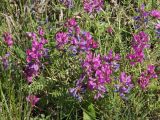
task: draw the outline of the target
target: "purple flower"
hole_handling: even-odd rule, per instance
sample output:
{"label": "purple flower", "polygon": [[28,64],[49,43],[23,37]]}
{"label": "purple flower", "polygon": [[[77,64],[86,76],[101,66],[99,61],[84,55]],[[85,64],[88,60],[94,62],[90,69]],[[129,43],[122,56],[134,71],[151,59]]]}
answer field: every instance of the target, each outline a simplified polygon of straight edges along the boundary
{"label": "purple flower", "polygon": [[112,62],[112,67],[115,72],[117,72],[119,70],[120,66],[121,65],[116,62]]}
{"label": "purple flower", "polygon": [[44,53],[45,50],[44,45],[47,44],[48,41],[43,37],[43,33],[39,33],[41,34],[40,40],[39,42],[36,38],[36,34],[34,33],[28,33],[28,35],[30,35],[33,40],[32,41],[32,48],[27,50],[26,52],[27,56],[26,60],[28,63],[33,61],[38,62],[39,62],[42,57],[43,56],[45,52]]}
{"label": "purple flower", "polygon": [[130,64],[132,65],[136,65],[135,64],[143,62],[145,56],[144,55],[144,49],[148,47],[149,47],[148,40],[149,42],[149,38],[147,34],[141,31],[142,32],[138,32],[140,33],[134,35],[133,38],[132,43],[133,53],[127,55],[127,59],[131,60],[130,61]]}
{"label": "purple flower", "polygon": [[73,7],[73,0],[59,0],[59,2],[60,2],[66,6],[66,7],[71,8]]}
{"label": "purple flower", "polygon": [[110,63],[114,61],[119,61],[120,59],[120,55],[118,54],[113,55],[113,51],[111,50],[110,50],[108,55],[106,56],[104,56],[104,60]]}
{"label": "purple flower", "polygon": [[56,35],[56,43],[58,47],[59,48],[63,48],[66,43],[67,45],[68,41],[68,34],[64,32],[58,32]]}
{"label": "purple flower", "polygon": [[27,102],[29,102],[33,108],[34,106],[35,108],[36,103],[41,99],[34,95],[28,95],[26,98]]}
{"label": "purple flower", "polygon": [[32,79],[37,76],[38,76],[40,66],[42,65],[41,62],[42,57],[46,57],[46,52],[47,52],[46,50],[48,49],[44,48],[44,45],[48,43],[48,42],[44,37],[44,32],[42,28],[40,26],[38,29],[38,33],[40,36],[39,40],[36,38],[38,37],[36,33],[30,32],[27,33],[27,34],[32,40],[32,46],[30,50],[29,48],[26,52],[27,58],[26,56],[27,65],[25,67],[24,73],[26,78],[27,78],[28,83],[32,83]]}
{"label": "purple flower", "polygon": [[65,25],[67,27],[72,29],[78,25],[75,18],[70,18],[72,19],[68,19]]}
{"label": "purple flower", "polygon": [[142,72],[139,78],[138,82],[141,88],[144,89],[148,87],[146,86],[148,86],[151,79],[156,78],[157,78],[157,76],[154,70],[155,70],[155,66],[151,65],[148,65],[148,67],[146,71]]}
{"label": "purple flower", "polygon": [[111,36],[113,33],[113,28],[111,26],[106,28],[108,29],[106,30],[108,34],[109,33]]}
{"label": "purple flower", "polygon": [[159,23],[158,24],[157,23],[155,27],[157,30],[160,29],[160,23]]}
{"label": "purple flower", "polygon": [[158,10],[152,10],[150,13],[151,16],[155,18],[160,19],[160,11]]}
{"label": "purple flower", "polygon": [[106,88],[105,85],[111,81],[110,77],[112,73],[111,65],[105,61],[104,61],[103,57],[102,57],[99,55],[95,56],[90,52],[89,52],[86,57],[87,58],[83,61],[82,65],[83,69],[86,74],[87,79],[88,77],[87,83],[89,90],[93,91],[95,93],[95,97],[93,98],[97,99],[104,96],[103,94],[106,92]]}
{"label": "purple flower", "polygon": [[120,76],[120,82],[126,84],[127,85],[131,83],[131,76],[127,76],[125,72],[122,72]]}
{"label": "purple flower", "polygon": [[28,32],[26,33],[28,37],[34,40],[38,37],[37,36],[36,33],[32,32]]}
{"label": "purple flower", "polygon": [[32,83],[33,78],[37,76],[38,76],[39,70],[39,64],[37,63],[33,63],[31,62],[27,64],[24,71],[25,75],[27,79],[28,83]]}
{"label": "purple flower", "polygon": [[118,70],[120,66],[120,64],[118,64],[118,62],[120,59],[120,55],[118,54],[113,55],[113,51],[111,50],[110,50],[108,55],[106,56],[104,56],[104,60],[110,64],[112,68],[115,72],[118,71]]}
{"label": "purple flower", "polygon": [[160,23],[156,24],[155,29],[156,27],[156,33],[158,38],[160,38]]}
{"label": "purple flower", "polygon": [[93,69],[97,70],[101,65],[100,55],[95,56],[97,57],[93,57],[92,61],[93,67]]}
{"label": "purple flower", "polygon": [[45,33],[43,29],[41,28],[43,27],[38,27],[38,32],[40,36],[44,36]]}
{"label": "purple flower", "polygon": [[12,47],[13,43],[13,39],[10,33],[5,32],[3,35],[4,41],[9,47]]}
{"label": "purple flower", "polygon": [[64,51],[64,49],[70,52],[70,50],[73,54],[73,55],[80,53],[85,52],[98,48],[98,43],[93,39],[91,34],[88,32],[84,32],[80,30],[80,28],[77,23],[75,19],[76,18],[71,18],[70,20],[69,18],[65,24],[66,29],[67,27],[67,32],[59,32],[57,33],[55,38],[56,40],[56,44],[58,47],[58,49],[63,49]]}
{"label": "purple flower", "polygon": [[148,20],[149,12],[145,11],[145,6],[143,3],[140,8],[137,10],[138,14],[139,15],[134,17],[135,24],[136,22],[135,28],[138,29],[141,25],[142,27],[144,23],[145,26],[148,22]]}
{"label": "purple flower", "polygon": [[76,87],[74,88],[70,88],[69,91],[70,94],[81,102],[82,100],[82,95],[81,94],[85,92],[86,88],[83,82],[85,77],[83,74],[82,74],[80,78],[80,80],[79,78],[76,82]]}
{"label": "purple flower", "polygon": [[104,6],[104,1],[102,0],[83,0],[83,6],[85,11],[89,13],[97,12],[101,11]]}
{"label": "purple flower", "polygon": [[10,54],[8,53],[6,54],[4,55],[6,56],[0,57],[0,59],[2,62],[3,67],[6,71],[9,65],[9,59],[8,61]]}
{"label": "purple flower", "polygon": [[76,46],[70,46],[70,48],[69,48],[73,55],[75,55],[79,52],[78,51]]}
{"label": "purple flower", "polygon": [[114,91],[119,92],[120,95],[122,99],[125,99],[126,98],[125,95],[128,94],[133,87],[132,81],[131,80],[131,76],[126,76],[128,75],[124,72],[123,71],[120,75],[120,83],[115,85],[116,90]]}

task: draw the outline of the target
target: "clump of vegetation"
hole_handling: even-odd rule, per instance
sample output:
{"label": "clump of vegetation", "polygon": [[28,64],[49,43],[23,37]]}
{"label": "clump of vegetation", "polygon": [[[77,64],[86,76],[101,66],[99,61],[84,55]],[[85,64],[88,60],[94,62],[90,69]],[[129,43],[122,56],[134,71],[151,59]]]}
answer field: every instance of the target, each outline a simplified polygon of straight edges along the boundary
{"label": "clump of vegetation", "polygon": [[125,120],[136,119],[160,119],[160,98],[159,94],[160,76],[160,68],[159,64],[160,56],[160,16],[159,1],[150,0],[147,2],[143,0],[136,1],[130,0],[113,1],[113,0],[106,1],[102,0],[55,0],[51,1],[45,0],[16,1],[2,0],[0,7],[0,33],[2,37],[0,39],[0,115],[2,120],[40,120],[38,119],[47,120],[53,119],[58,120],[80,120],[119,119]]}

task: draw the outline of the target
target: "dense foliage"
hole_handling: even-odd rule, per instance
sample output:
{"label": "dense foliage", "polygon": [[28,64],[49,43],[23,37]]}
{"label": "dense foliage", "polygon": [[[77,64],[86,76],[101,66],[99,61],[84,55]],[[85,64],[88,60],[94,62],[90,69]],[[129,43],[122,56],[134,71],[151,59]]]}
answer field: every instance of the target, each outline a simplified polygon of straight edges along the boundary
{"label": "dense foliage", "polygon": [[0,118],[3,120],[64,120],[122,120],[156,120],[160,119],[160,28],[160,2],[157,0],[101,0],[27,0],[3,0],[0,4],[0,33],[2,37],[0,39]]}

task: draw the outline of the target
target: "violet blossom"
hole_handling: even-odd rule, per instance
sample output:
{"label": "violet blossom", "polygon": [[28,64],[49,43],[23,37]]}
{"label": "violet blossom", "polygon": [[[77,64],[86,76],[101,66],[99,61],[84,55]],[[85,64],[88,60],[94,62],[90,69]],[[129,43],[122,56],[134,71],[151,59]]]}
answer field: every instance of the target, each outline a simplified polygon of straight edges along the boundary
{"label": "violet blossom", "polygon": [[148,65],[147,70],[146,70],[143,72],[141,74],[138,80],[138,82],[141,88],[144,89],[148,87],[146,86],[148,86],[151,79],[157,78],[157,76],[155,72],[155,66],[152,65]]}
{"label": "violet blossom", "polygon": [[111,35],[113,35],[113,31],[114,32],[112,27],[110,25],[108,28],[107,26],[106,32],[110,34]]}
{"label": "violet blossom", "polygon": [[39,70],[39,65],[40,64],[31,62],[27,64],[25,68],[24,73],[27,79],[28,83],[32,83],[33,78],[37,76],[38,76]]}
{"label": "violet blossom", "polygon": [[98,98],[104,97],[104,93],[107,92],[106,88],[106,84],[110,83],[111,82],[111,78],[110,78],[113,72],[110,63],[106,62],[100,55],[95,56],[90,52],[89,52],[86,57],[86,58],[82,64],[82,68],[83,68],[86,74],[87,79],[88,78],[87,82],[88,86],[89,89],[94,92],[95,96],[94,95],[94,99],[100,99]]}
{"label": "violet blossom", "polygon": [[56,35],[56,43],[58,48],[60,49],[64,47],[64,44],[65,46],[68,42],[68,37],[67,33],[63,32],[58,32]]}
{"label": "violet blossom", "polygon": [[57,48],[61,50],[61,49],[66,50],[70,52],[74,55],[79,54],[77,53],[85,52],[98,48],[98,43],[94,40],[89,32],[85,32],[80,30],[80,28],[77,23],[75,19],[76,18],[72,18],[68,20],[67,21],[65,25],[66,29],[67,27],[67,32],[58,32],[55,37],[56,41]]}
{"label": "violet blossom", "polygon": [[151,16],[157,19],[160,19],[160,11],[158,10],[152,10],[150,13]]}
{"label": "violet blossom", "polygon": [[41,99],[34,95],[28,95],[26,98],[27,102],[29,102],[33,108],[34,106],[35,108],[36,103]]}
{"label": "violet blossom", "polygon": [[156,33],[158,38],[160,38],[160,23],[156,24],[155,29],[156,27]]}
{"label": "violet blossom", "polygon": [[10,33],[6,32],[3,34],[4,42],[10,47],[12,47],[13,43],[13,39]]}
{"label": "violet blossom", "polygon": [[[101,56],[100,54],[96,55],[92,54],[94,53],[90,51],[88,51],[85,58],[82,62],[82,69],[84,70],[85,76],[87,80],[85,83],[86,85],[87,83],[87,88],[94,93],[94,99],[98,99],[104,97],[104,95],[107,91],[106,86],[107,83],[108,85],[111,81],[111,75],[115,72],[115,68],[116,66],[117,71],[119,67],[118,62],[120,59],[120,58],[119,54],[117,54],[113,55],[113,53],[111,49],[109,53],[107,56]],[[77,95],[76,89],[71,89],[73,93]]]}
{"label": "violet blossom", "polygon": [[71,8],[75,5],[73,5],[73,0],[60,0],[58,1],[66,6],[66,7]]}
{"label": "violet blossom", "polygon": [[[32,83],[32,79],[37,76],[38,76],[39,71],[41,64],[41,59],[46,56],[46,48],[44,48],[44,45],[47,44],[48,41],[44,38],[44,32],[42,28],[40,26],[38,29],[38,35],[36,33],[30,32],[26,33],[28,34],[28,38],[29,36],[32,40],[32,46],[30,50],[29,48],[26,52],[27,58],[26,57],[27,64],[25,68],[24,73],[27,79],[28,83]],[[39,35],[39,37],[37,36]]]}
{"label": "violet blossom", "polygon": [[149,15],[149,12],[145,10],[145,6],[143,3],[139,9],[137,9],[138,14],[139,15],[134,17],[135,24],[136,22],[136,27],[135,28],[137,29],[144,24],[145,26],[148,22],[149,18],[148,19]]}
{"label": "violet blossom", "polygon": [[86,88],[86,84],[85,86],[84,81],[85,76],[83,73],[80,78],[80,80],[79,78],[76,82],[76,86],[75,84],[76,87],[75,88],[71,88],[69,89],[69,93],[74,97],[81,102],[83,97],[82,96],[81,94],[85,92]]}
{"label": "violet blossom", "polygon": [[126,96],[130,91],[133,87],[135,85],[133,85],[131,80],[131,76],[127,76],[127,75],[125,72],[121,72],[119,81],[120,83],[115,85],[116,91],[119,92],[119,93],[121,97],[121,98],[126,99]]}
{"label": "violet blossom", "polygon": [[110,50],[107,56],[104,56],[104,60],[110,64],[112,68],[115,72],[119,70],[120,64],[118,62],[120,59],[120,55],[118,54],[113,55],[113,51],[111,50]]}
{"label": "violet blossom", "polygon": [[148,41],[149,43],[149,38],[147,34],[144,32],[143,31],[139,32],[140,33],[134,35],[133,37],[132,44],[133,53],[127,55],[127,57],[130,61],[131,66],[132,65],[136,65],[135,64],[143,62],[145,56],[144,53],[144,49],[148,47],[149,47]]}
{"label": "violet blossom", "polygon": [[4,69],[7,70],[9,65],[9,58],[10,54],[8,53],[6,54],[4,55],[6,56],[0,57],[0,59],[1,61]]}
{"label": "violet blossom", "polygon": [[83,0],[83,7],[85,11],[89,13],[98,12],[102,10],[104,6],[104,0]]}

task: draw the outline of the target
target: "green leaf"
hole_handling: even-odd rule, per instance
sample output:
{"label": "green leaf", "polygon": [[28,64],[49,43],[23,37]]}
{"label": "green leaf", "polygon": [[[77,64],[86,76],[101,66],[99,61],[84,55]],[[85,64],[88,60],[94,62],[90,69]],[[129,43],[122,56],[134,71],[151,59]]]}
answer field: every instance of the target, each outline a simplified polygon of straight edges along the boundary
{"label": "green leaf", "polygon": [[83,109],[83,120],[95,120],[96,118],[96,114],[93,104],[91,104],[88,106],[88,110]]}
{"label": "green leaf", "polygon": [[14,47],[14,51],[17,55],[18,57],[24,60],[25,58],[25,52],[23,51],[21,51],[23,50],[18,47]]}

